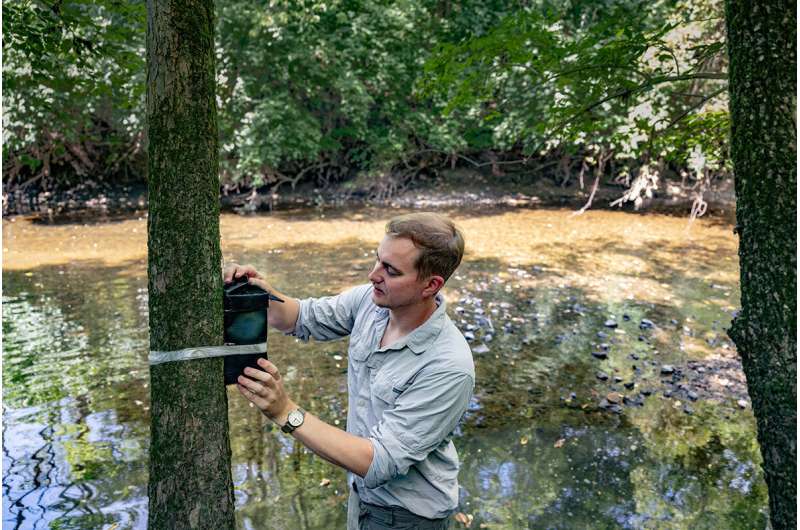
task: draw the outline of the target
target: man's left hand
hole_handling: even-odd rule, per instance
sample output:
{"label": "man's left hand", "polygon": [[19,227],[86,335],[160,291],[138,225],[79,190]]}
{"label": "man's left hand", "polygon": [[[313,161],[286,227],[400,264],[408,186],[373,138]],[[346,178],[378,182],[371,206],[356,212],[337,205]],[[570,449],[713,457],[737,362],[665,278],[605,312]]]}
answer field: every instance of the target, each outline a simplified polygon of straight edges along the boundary
{"label": "man's left hand", "polygon": [[273,363],[263,358],[259,358],[257,362],[262,369],[257,369],[249,367],[245,368],[244,374],[239,376],[237,387],[241,394],[261,410],[263,414],[273,421],[281,425],[285,424],[289,412],[296,407],[285,392],[281,375]]}

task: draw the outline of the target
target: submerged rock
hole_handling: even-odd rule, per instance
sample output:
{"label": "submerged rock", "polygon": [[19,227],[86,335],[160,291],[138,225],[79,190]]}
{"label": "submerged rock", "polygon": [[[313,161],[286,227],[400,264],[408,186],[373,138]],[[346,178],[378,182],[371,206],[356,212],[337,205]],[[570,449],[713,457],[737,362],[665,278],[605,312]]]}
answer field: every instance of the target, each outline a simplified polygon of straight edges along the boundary
{"label": "submerged rock", "polygon": [[490,349],[486,344],[479,344],[481,345],[474,346],[472,349],[473,353],[480,354],[487,353],[491,350]]}
{"label": "submerged rock", "polygon": [[609,319],[605,321],[604,325],[609,328],[616,328],[618,325],[619,324],[615,321],[617,320]]}

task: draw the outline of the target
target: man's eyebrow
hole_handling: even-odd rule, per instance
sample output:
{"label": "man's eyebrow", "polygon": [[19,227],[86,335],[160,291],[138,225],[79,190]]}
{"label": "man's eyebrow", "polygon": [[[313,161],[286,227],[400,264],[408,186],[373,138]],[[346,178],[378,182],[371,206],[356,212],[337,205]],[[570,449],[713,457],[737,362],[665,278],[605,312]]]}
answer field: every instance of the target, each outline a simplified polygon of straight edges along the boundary
{"label": "man's eyebrow", "polygon": [[376,248],[375,254],[377,258],[382,264],[385,268],[389,267],[400,273],[403,273],[400,269],[388,262],[381,260],[377,250]]}

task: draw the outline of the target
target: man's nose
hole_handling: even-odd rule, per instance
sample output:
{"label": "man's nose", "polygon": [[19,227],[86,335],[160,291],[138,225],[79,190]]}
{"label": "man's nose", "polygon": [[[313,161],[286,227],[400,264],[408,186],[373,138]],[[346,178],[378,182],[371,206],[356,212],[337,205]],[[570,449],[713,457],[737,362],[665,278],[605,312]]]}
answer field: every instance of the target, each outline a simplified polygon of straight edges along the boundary
{"label": "man's nose", "polygon": [[380,267],[378,263],[376,263],[371,271],[368,276],[369,281],[376,283],[381,283],[382,279],[379,273],[379,269]]}

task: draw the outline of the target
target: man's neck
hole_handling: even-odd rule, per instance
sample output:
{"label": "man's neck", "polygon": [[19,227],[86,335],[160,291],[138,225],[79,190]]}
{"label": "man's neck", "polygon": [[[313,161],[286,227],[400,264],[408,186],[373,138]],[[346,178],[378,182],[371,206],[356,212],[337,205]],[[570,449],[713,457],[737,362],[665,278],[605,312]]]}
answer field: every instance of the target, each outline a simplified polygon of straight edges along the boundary
{"label": "man's neck", "polygon": [[420,303],[389,310],[389,325],[398,333],[402,335],[406,335],[421,325],[435,312],[437,305],[434,296],[420,302]]}

